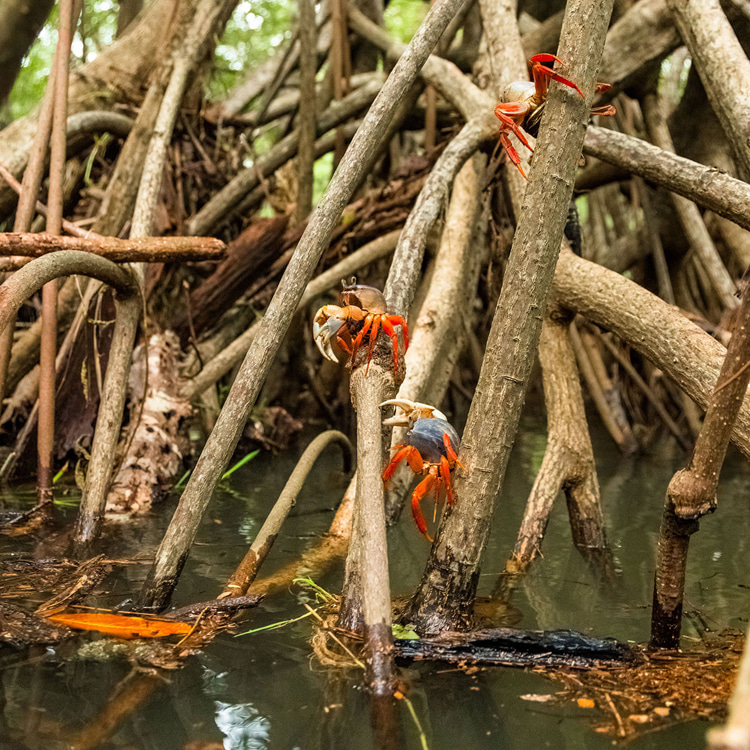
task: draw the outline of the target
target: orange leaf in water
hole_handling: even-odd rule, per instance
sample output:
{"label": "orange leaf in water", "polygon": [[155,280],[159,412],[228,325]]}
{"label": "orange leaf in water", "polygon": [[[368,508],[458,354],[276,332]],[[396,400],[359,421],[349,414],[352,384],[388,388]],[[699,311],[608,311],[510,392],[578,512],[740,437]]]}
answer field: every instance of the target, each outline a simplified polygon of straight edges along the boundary
{"label": "orange leaf in water", "polygon": [[191,624],[175,621],[118,614],[96,613],[87,614],[71,613],[50,615],[47,619],[70,628],[85,630],[92,630],[127,639],[132,638],[152,638],[188,634],[191,630]]}

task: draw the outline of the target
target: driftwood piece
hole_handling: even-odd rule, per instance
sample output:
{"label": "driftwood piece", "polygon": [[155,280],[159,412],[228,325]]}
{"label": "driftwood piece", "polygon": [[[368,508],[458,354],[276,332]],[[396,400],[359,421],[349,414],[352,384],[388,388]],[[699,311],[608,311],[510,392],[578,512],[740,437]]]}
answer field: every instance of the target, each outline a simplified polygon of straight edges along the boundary
{"label": "driftwood piece", "polygon": [[37,610],[38,615],[60,610],[82,599],[112,571],[112,567],[108,564],[103,555],[99,555],[83,562],[72,572],[65,571],[60,577],[60,581],[56,584],[55,588],[63,588],[60,592],[42,604]]}
{"label": "driftwood piece", "polygon": [[260,595],[245,595],[219,599],[190,604],[167,613],[164,618],[182,621],[191,621],[208,616],[219,614],[230,616],[241,610],[258,606],[264,597]]}
{"label": "driftwood piece", "polygon": [[[150,336],[147,349],[142,344],[135,352],[129,389],[136,399],[131,402],[131,413],[138,424],[127,454],[113,483],[107,499],[107,512],[144,512],[171,487],[173,478],[180,469],[186,444],[181,427],[184,421],[192,412],[189,402],[178,395],[181,384],[176,359],[179,352],[179,345],[174,334],[167,333]],[[142,402],[140,398],[146,384],[148,389]]]}
{"label": "driftwood piece", "polygon": [[42,233],[0,233],[0,256],[22,256],[26,258],[36,258],[51,252],[62,250],[72,250],[88,252],[108,259],[115,262],[175,262],[198,261],[218,261],[224,259],[227,248],[221,240],[212,238],[192,237],[166,237],[131,239],[127,240],[100,236],[93,238],[55,236]]}
{"label": "driftwood piece", "polygon": [[442,661],[453,663],[484,665],[499,665],[525,667],[571,667],[579,669],[588,669],[636,661],[637,653],[628,645],[609,638],[601,639],[591,637],[569,630],[543,631],[527,631],[509,628],[473,631],[467,633],[446,631],[433,638],[409,639],[394,640],[397,658]]}

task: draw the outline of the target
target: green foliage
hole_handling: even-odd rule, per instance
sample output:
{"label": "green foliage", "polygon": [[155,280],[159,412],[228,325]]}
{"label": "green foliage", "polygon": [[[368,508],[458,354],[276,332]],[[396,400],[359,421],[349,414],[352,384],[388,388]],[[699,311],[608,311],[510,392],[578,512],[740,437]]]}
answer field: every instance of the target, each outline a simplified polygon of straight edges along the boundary
{"label": "green foliage", "polygon": [[[53,58],[56,43],[59,13],[57,4],[53,9],[47,23],[30,49],[22,67],[10,96],[11,110],[14,119],[26,114],[41,101],[46,85]],[[114,39],[117,24],[118,4],[113,0],[90,0],[84,4],[84,11],[80,19],[72,44],[72,62],[74,66],[92,58],[100,51],[111,44]]]}
{"label": "green foliage", "polygon": [[228,470],[221,476],[221,481],[225,480],[229,477],[240,468],[258,455],[259,451],[258,449],[247,454],[237,462]]}
{"label": "green foliage", "polygon": [[320,201],[331,179],[333,170],[333,153],[329,153],[316,160],[314,165],[313,192],[313,205],[316,206]]}
{"label": "green foliage", "polygon": [[59,15],[58,6],[55,5],[45,26],[30,49],[17,78],[13,89],[9,97],[12,117],[15,119],[28,113],[41,99],[44,93],[50,69],[56,41],[56,29]]}
{"label": "green foliage", "polygon": [[[246,71],[261,63],[277,49],[290,41],[295,3],[275,0],[240,0],[216,49],[212,76],[208,86],[209,96],[219,98],[241,79]],[[14,119],[26,114],[41,101],[51,66],[57,36],[58,10],[56,5],[47,23],[32,46],[23,65],[10,98],[12,115]],[[116,0],[87,0],[84,12],[73,41],[73,65],[91,59],[114,41],[119,6]]]}
{"label": "green foliage", "polygon": [[335,600],[335,596],[314,582],[312,578],[308,577],[300,577],[293,579],[293,582],[314,595],[316,601],[322,604],[326,604]]}
{"label": "green foliage", "polygon": [[392,0],[384,14],[386,28],[403,42],[409,42],[429,10],[429,3],[418,0]]}
{"label": "green foliage", "polygon": [[393,622],[392,627],[392,633],[394,638],[399,639],[418,640],[419,636],[414,630],[399,624]]}
{"label": "green foliage", "polygon": [[221,98],[241,79],[245,72],[263,62],[280,47],[289,43],[296,4],[292,2],[280,2],[276,0],[241,0],[227,25],[224,33],[216,48],[212,79],[209,83],[208,94],[210,98]]}

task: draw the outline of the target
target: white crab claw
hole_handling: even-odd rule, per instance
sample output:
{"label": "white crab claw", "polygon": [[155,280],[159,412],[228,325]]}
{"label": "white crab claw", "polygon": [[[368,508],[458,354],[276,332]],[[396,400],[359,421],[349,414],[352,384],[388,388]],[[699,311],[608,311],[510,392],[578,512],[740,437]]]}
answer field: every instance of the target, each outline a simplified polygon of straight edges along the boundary
{"label": "white crab claw", "polygon": [[343,322],[335,318],[329,318],[325,323],[321,324],[316,320],[313,323],[313,334],[314,340],[318,348],[324,357],[329,360],[338,363],[338,359],[332,347],[332,339],[343,324]]}
{"label": "white crab claw", "polygon": [[437,418],[447,421],[446,416],[440,411],[431,405],[418,402],[414,402],[406,399],[390,399],[380,403],[380,407],[394,405],[397,409],[396,414],[392,417],[383,421],[383,425],[388,426],[410,426],[419,419],[430,418]]}

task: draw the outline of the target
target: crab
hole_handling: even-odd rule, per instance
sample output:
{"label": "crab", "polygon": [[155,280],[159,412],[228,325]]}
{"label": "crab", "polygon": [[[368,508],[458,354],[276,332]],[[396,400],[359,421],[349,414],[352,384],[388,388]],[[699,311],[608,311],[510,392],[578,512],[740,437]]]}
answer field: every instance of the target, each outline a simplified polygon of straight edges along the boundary
{"label": "crab", "polygon": [[[509,139],[508,133],[513,132],[521,143],[533,153],[533,147],[529,144],[526,134],[536,134],[547,97],[549,81],[553,80],[573,89],[584,99],[584,95],[575,83],[561,76],[543,63],[564,63],[553,54],[544,53],[533,56],[528,61],[532,75],[532,81],[516,81],[509,84],[504,90],[501,103],[495,108],[495,114],[501,122],[499,139],[507,155],[526,180],[526,175],[521,165],[521,158]],[[591,109],[591,115],[612,115],[616,111],[612,104]],[[596,83],[596,94],[612,88],[610,84]]]}
{"label": "crab", "polygon": [[[316,312],[313,324],[313,336],[316,344],[324,357],[334,362],[339,362],[332,346],[333,339],[349,355],[352,363],[359,348],[365,340],[369,340],[367,364],[367,373],[377,338],[381,328],[391,339],[393,347],[393,356],[394,370],[398,373],[399,361],[399,342],[394,326],[401,326],[404,339],[404,353],[408,347],[408,329],[405,321],[401,316],[388,314],[384,294],[379,290],[369,286],[355,284],[357,279],[353,278],[348,284],[342,280],[341,300],[345,306],[325,305]],[[351,345],[341,336],[347,332]]]}
{"label": "crab", "polygon": [[412,512],[414,520],[421,533],[432,542],[421,508],[421,499],[434,488],[435,504],[439,502],[442,488],[444,487],[448,504],[452,505],[454,501],[451,479],[451,472],[457,465],[464,468],[458,459],[457,453],[460,447],[460,439],[457,432],[447,420],[443,413],[431,405],[402,399],[392,399],[383,402],[381,406],[396,405],[397,411],[395,416],[383,421],[386,426],[407,426],[406,443],[391,448],[396,451],[382,475],[386,486],[402,461],[406,460],[413,473],[425,476],[414,490],[412,496]]}

